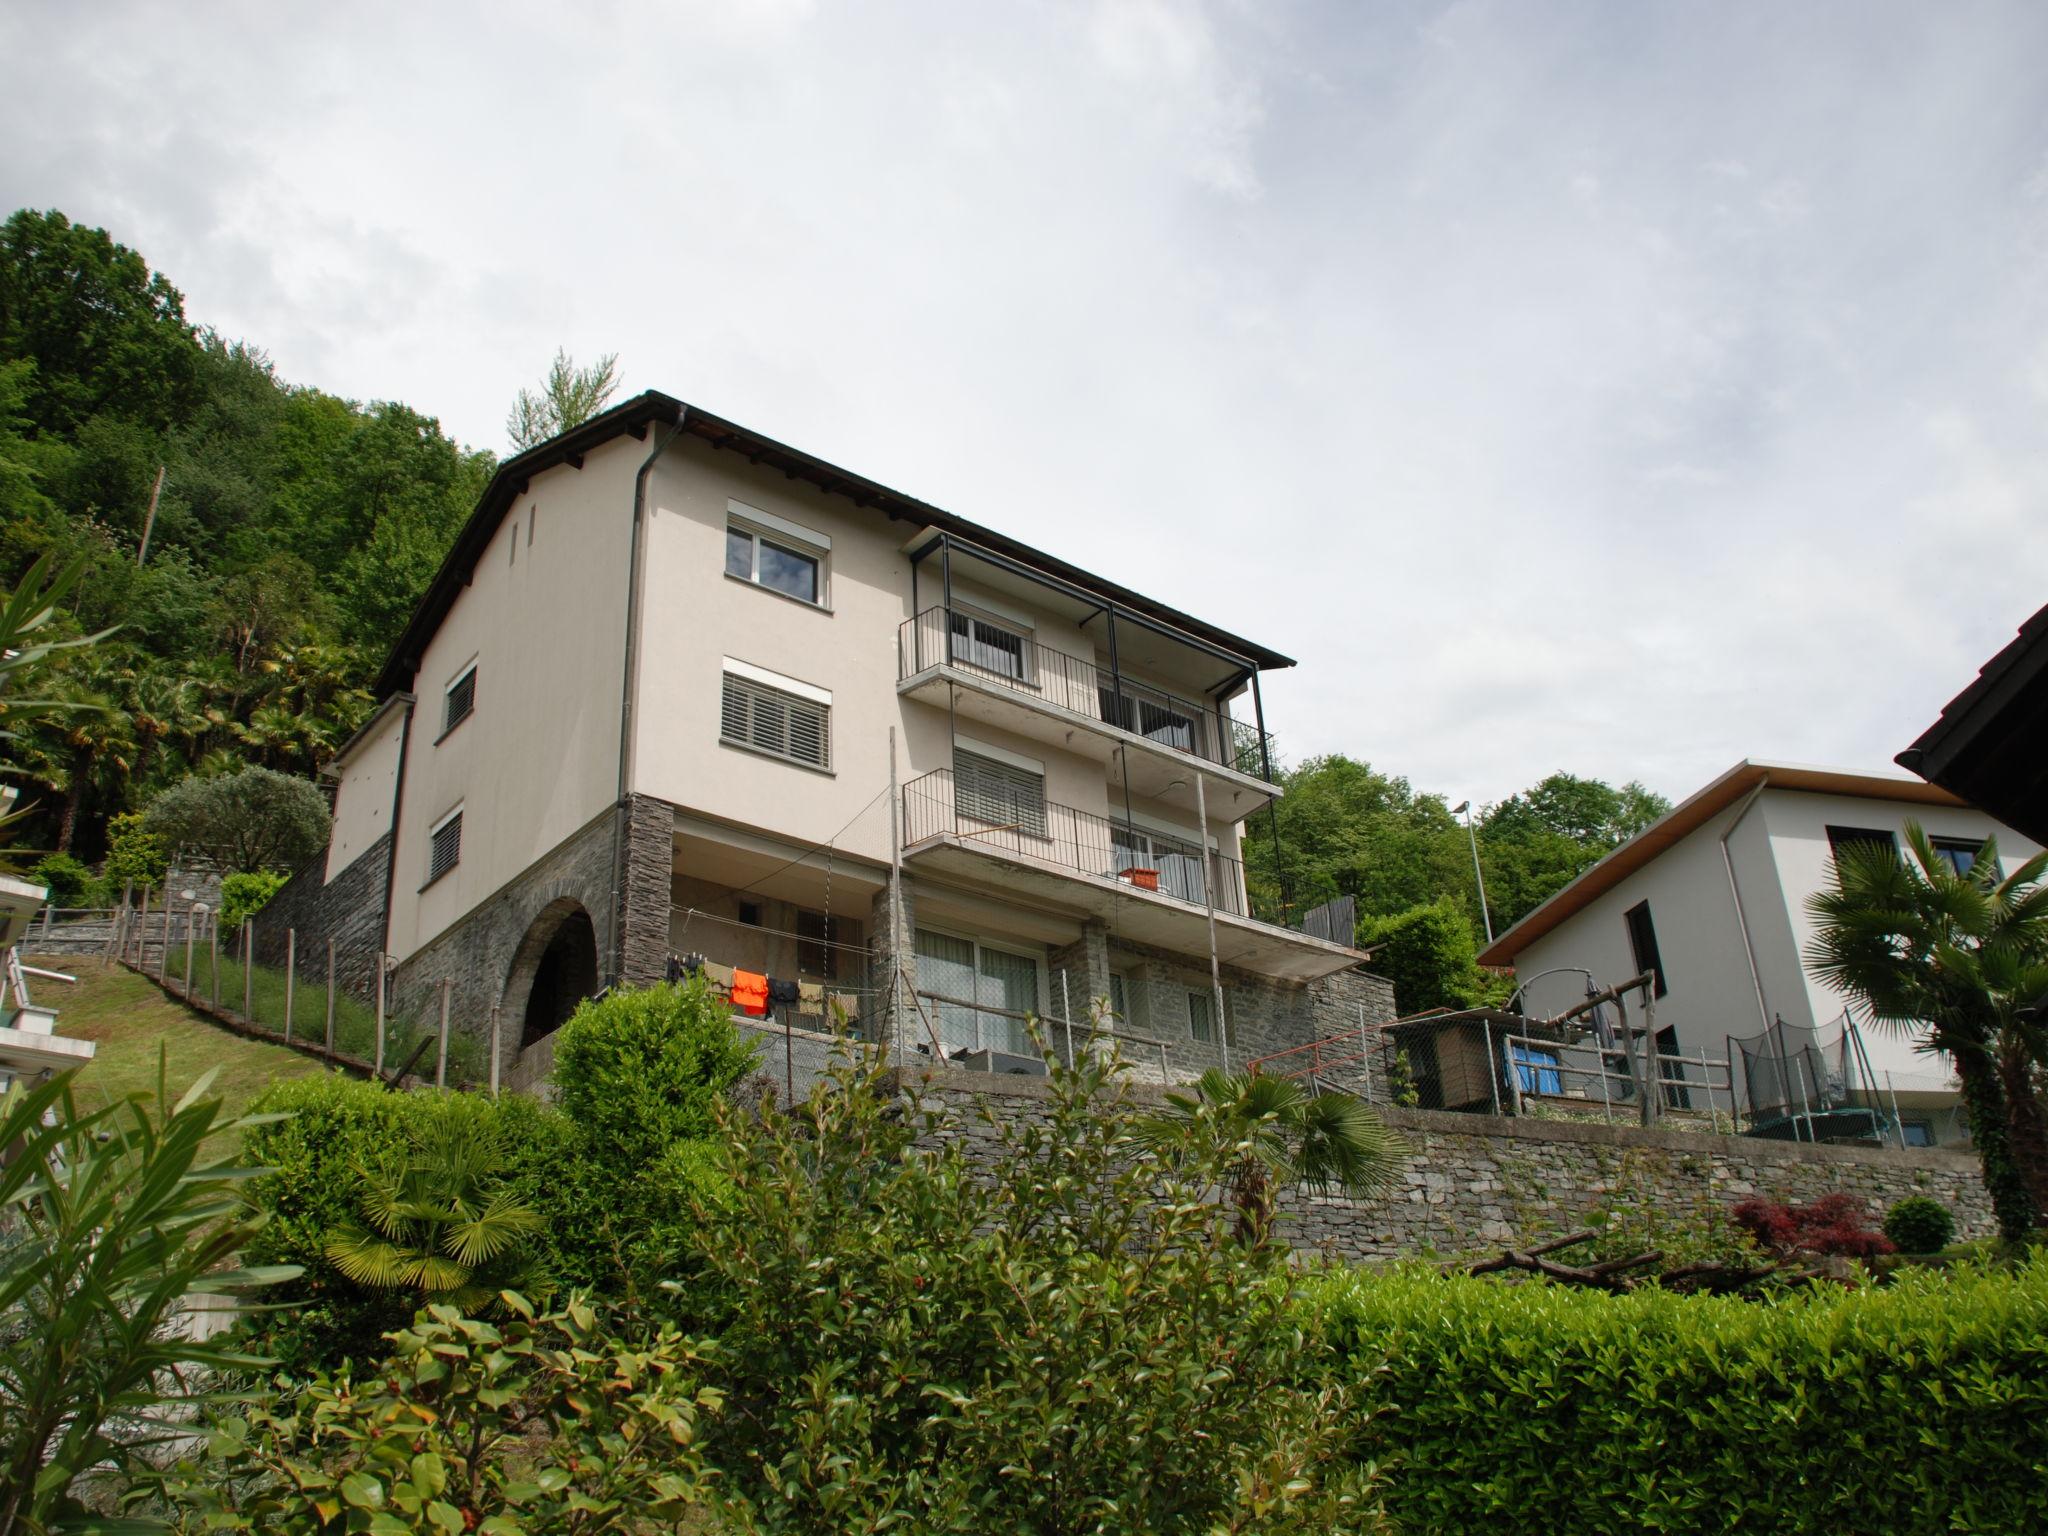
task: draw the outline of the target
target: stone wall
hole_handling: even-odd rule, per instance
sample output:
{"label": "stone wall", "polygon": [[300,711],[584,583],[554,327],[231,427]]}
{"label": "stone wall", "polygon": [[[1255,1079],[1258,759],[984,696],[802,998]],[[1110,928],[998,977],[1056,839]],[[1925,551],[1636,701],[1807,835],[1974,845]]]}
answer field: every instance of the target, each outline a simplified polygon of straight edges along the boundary
{"label": "stone wall", "polygon": [[[392,975],[391,1005],[395,1013],[421,1017],[437,1011],[441,982],[449,981],[451,1028],[488,1038],[490,1009],[503,1006],[500,1034],[501,1069],[514,1079],[522,1077],[518,1061],[526,997],[509,995],[507,987],[530,934],[545,911],[580,907],[592,922],[601,971],[621,952],[615,941],[615,923],[627,904],[614,884],[614,855],[622,834],[620,810],[614,806],[593,819],[401,964]],[[667,917],[665,896],[668,865],[663,863],[660,952],[665,955]],[[630,949],[638,964],[643,945]],[[530,985],[531,964],[522,968]]]}
{"label": "stone wall", "polygon": [[324,884],[326,849],[298,869],[255,919],[255,951],[258,964],[279,968],[285,964],[288,931],[297,931],[300,974],[324,981],[328,939],[334,940],[337,985],[364,1000],[374,996],[376,958],[384,943],[392,838],[388,832],[371,844],[330,882]]}
{"label": "stone wall", "polygon": [[[1297,1249],[1353,1261],[1497,1251],[1506,1241],[1571,1230],[1599,1208],[1648,1207],[1667,1215],[1726,1208],[1754,1195],[1801,1203],[1838,1190],[1856,1197],[1875,1224],[1892,1203],[1914,1193],[1932,1196],[1954,1212],[1961,1238],[1987,1236],[1996,1229],[1973,1155],[1944,1148],[1887,1149],[1783,1143],[1628,1127],[1533,1121],[1388,1108],[1379,1112],[1409,1143],[1396,1194],[1372,1203],[1290,1193],[1283,1203],[1283,1232]],[[1049,1089],[1043,1081],[928,1069],[902,1077],[946,1113],[945,1139],[965,1140],[972,1155],[994,1156],[994,1131],[974,1111],[982,1103],[1004,1120],[1042,1116]],[[1151,1109],[1163,1102],[1160,1089],[1134,1082],[1127,1089],[1135,1109]]]}

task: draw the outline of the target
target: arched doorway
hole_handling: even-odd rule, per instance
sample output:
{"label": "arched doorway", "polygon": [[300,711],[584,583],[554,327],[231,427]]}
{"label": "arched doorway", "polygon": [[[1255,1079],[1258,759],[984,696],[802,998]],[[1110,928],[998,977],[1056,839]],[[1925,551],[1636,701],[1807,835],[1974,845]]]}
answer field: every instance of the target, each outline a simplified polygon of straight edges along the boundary
{"label": "arched doorway", "polygon": [[552,1034],[573,1013],[578,1004],[598,990],[598,955],[594,924],[584,907],[569,897],[551,902],[532,922],[515,955],[506,989],[507,1013],[521,1019],[520,1045],[522,1052]]}

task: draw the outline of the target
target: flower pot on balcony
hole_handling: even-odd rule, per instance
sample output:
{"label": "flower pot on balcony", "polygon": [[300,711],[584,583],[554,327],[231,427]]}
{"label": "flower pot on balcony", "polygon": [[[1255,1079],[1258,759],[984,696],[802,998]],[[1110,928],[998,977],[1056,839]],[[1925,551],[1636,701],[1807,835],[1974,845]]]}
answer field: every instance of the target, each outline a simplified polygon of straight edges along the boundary
{"label": "flower pot on balcony", "polygon": [[1156,892],[1159,888],[1159,871],[1153,868],[1127,868],[1119,872],[1119,878],[1142,889]]}

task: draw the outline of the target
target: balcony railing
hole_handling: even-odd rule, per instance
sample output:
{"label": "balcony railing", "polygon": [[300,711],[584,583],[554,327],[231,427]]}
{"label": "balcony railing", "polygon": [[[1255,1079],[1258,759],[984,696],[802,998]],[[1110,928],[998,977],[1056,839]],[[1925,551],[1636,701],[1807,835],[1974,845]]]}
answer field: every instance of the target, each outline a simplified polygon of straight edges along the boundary
{"label": "balcony railing", "polygon": [[1262,780],[1266,778],[1272,740],[1255,727],[1210,707],[1122,676],[1089,660],[1044,645],[1029,636],[962,610],[935,606],[904,622],[899,631],[899,681],[945,664],[1027,696]]}
{"label": "balcony railing", "polygon": [[1204,910],[1212,891],[1215,910],[1271,923],[1273,918],[1247,904],[1242,862],[1197,845],[1138,825],[1040,799],[1002,799],[998,787],[977,785],[964,790],[951,770],[940,768],[904,785],[906,847],[941,836],[1081,874],[1120,881],[1131,887]]}

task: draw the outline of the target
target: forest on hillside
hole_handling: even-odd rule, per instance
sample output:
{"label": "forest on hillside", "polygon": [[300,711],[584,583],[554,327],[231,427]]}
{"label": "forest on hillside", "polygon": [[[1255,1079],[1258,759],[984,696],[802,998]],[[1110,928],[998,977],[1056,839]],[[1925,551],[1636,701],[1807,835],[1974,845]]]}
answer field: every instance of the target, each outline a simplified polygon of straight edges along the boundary
{"label": "forest on hillside", "polygon": [[[433,416],[399,401],[356,402],[282,379],[258,345],[193,321],[177,288],[139,253],[54,211],[20,210],[0,226],[0,581],[12,587],[40,556],[87,563],[62,624],[73,635],[115,628],[104,643],[61,653],[40,669],[35,694],[74,707],[25,719],[7,749],[6,777],[37,805],[15,845],[101,858],[110,817],[142,807],[171,785],[255,764],[303,777],[322,767],[369,711],[369,682],[494,471],[495,456],[454,442]],[[1500,989],[1472,965],[1484,931],[1467,828],[1444,799],[1350,757],[1333,754],[1286,768],[1275,839],[1266,817],[1247,830],[1247,873],[1265,909],[1292,914],[1347,894],[1408,1006],[1476,1000]],[[1497,933],[1669,807],[1647,789],[1558,773],[1473,815],[1491,920]],[[507,430],[523,445],[601,405],[614,359],[579,374],[560,356],[540,393],[520,392]]]}
{"label": "forest on hillside", "polygon": [[82,708],[36,721],[11,748],[11,775],[44,810],[21,840],[96,858],[107,819],[182,778],[255,763],[302,775],[319,767],[367,713],[366,685],[496,466],[493,455],[454,443],[433,417],[397,401],[357,403],[281,379],[259,347],[194,323],[177,288],[138,253],[57,213],[21,210],[0,226],[0,578],[12,585],[42,553],[89,563],[69,616],[81,632],[121,626],[105,644],[65,655],[40,682],[39,693]]}

